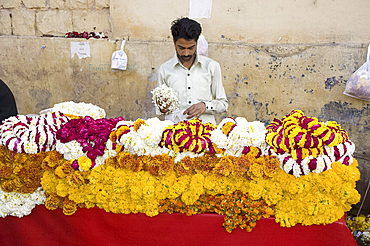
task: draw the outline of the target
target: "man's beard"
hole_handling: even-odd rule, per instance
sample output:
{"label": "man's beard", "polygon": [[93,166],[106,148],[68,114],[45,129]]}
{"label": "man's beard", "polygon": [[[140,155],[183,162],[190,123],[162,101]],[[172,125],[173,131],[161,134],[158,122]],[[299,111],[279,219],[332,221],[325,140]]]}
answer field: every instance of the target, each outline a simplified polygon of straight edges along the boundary
{"label": "man's beard", "polygon": [[191,60],[191,59],[195,57],[196,51],[193,55],[185,56],[180,56],[177,52],[177,55],[180,60],[180,61],[187,62]]}

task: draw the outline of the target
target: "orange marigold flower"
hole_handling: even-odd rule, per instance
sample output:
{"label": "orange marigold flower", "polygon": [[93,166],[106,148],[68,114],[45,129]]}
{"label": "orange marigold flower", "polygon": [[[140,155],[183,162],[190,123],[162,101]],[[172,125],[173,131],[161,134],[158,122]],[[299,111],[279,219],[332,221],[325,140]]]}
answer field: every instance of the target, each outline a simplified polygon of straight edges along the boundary
{"label": "orange marigold flower", "polygon": [[53,193],[48,196],[45,202],[45,207],[49,210],[54,210],[63,206],[63,199],[65,198],[60,197],[57,195]]}
{"label": "orange marigold flower", "polygon": [[147,125],[145,121],[146,120],[138,119],[134,122],[134,131],[137,131],[140,127],[142,125]]}
{"label": "orange marigold flower", "polygon": [[77,210],[77,204],[73,201],[69,199],[66,197],[63,202],[63,213],[66,215],[73,215]]}
{"label": "orange marigold flower", "polygon": [[1,185],[2,190],[5,192],[15,192],[23,185],[20,182],[18,177],[14,178],[16,179],[9,180],[5,180]]}
{"label": "orange marigold flower", "polygon": [[11,176],[13,172],[12,165],[11,167],[10,163],[1,163],[0,161],[1,166],[0,167],[0,178],[7,179],[11,178]]}
{"label": "orange marigold flower", "polygon": [[223,125],[222,130],[222,131],[227,137],[231,131],[236,123],[234,122],[227,122]]}
{"label": "orange marigold flower", "polygon": [[67,176],[66,180],[67,182],[67,184],[72,185],[82,185],[86,183],[85,180],[86,179],[82,176],[81,172],[77,171],[74,172]]}

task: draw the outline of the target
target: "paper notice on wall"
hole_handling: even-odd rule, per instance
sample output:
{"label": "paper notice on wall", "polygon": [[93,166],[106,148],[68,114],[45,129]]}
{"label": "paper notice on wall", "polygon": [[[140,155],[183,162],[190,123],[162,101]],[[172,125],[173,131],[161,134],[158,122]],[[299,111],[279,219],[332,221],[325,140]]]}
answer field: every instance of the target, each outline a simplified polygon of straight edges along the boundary
{"label": "paper notice on wall", "polygon": [[79,57],[79,59],[90,57],[90,46],[89,42],[71,42],[71,58],[73,58],[76,53],[78,57]]}
{"label": "paper notice on wall", "polygon": [[211,14],[212,4],[212,0],[189,0],[189,18],[210,18]]}

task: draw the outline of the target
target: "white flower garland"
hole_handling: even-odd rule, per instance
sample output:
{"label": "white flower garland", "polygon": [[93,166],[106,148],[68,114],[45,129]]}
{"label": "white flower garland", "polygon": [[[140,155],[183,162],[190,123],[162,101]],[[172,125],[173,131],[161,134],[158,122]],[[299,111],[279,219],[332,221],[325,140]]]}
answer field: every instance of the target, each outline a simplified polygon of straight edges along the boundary
{"label": "white flower garland", "polygon": [[[265,135],[267,131],[263,123],[258,121],[248,122],[244,117],[238,117],[234,120],[233,118],[227,118],[222,120],[216,129],[211,132],[211,141],[216,144],[218,148],[225,149],[224,156],[229,155],[240,157],[245,147],[250,147],[252,146],[261,149],[262,155],[266,155],[269,148],[265,141]],[[231,122],[236,124],[234,128],[230,132],[227,137],[223,132],[222,129],[227,122]]]}
{"label": "white flower garland", "polygon": [[[349,165],[353,163],[353,156],[355,149],[355,145],[352,141],[347,141],[343,143],[332,147],[324,146],[324,150],[322,154],[315,158],[312,156],[307,157],[302,160],[294,160],[289,153],[279,154],[278,153],[277,157],[280,162],[280,166],[287,174],[292,172],[295,177],[300,177],[300,175],[307,175],[311,172],[318,173],[331,169],[332,162],[339,162],[344,164]],[[316,165],[315,169],[311,170],[309,165],[312,161]]]}
{"label": "white flower garland", "polygon": [[141,125],[136,133],[133,128],[132,122],[121,122],[116,125],[120,125],[118,126],[126,125],[130,128],[130,132],[124,134],[117,140],[117,144],[124,146],[124,150],[130,154],[144,155],[155,155],[170,154],[171,151],[167,148],[158,146],[161,140],[162,134],[166,127],[174,123],[171,121],[162,121],[155,117],[145,120],[145,124]]}
{"label": "white flower garland", "polygon": [[85,102],[76,103],[72,101],[67,101],[69,102],[64,102],[56,104],[55,104],[51,110],[54,112],[59,111],[65,114],[68,114],[76,116],[89,116],[93,118],[94,119],[105,118],[106,114],[105,110],[97,106],[90,103],[83,103]]}
{"label": "white flower garland", "polygon": [[23,115],[19,115],[11,117],[3,121],[3,122],[0,126],[0,145],[4,145],[10,150],[19,153],[35,154],[44,151],[50,151],[55,149],[56,138],[55,137],[56,131],[60,128],[62,124],[68,121],[68,118],[59,112],[54,112],[32,117]]}
{"label": "white flower garland", "polygon": [[39,187],[35,192],[31,193],[24,194],[15,192],[5,192],[0,189],[0,217],[5,218],[3,217],[10,216],[15,216],[20,218],[30,214],[32,210],[36,205],[40,205],[45,203],[46,197],[42,188],[43,187]]}
{"label": "white flower garland", "polygon": [[[170,104],[169,108],[168,106],[169,113],[172,113],[179,109],[180,102],[179,101],[178,97],[178,93],[173,89],[164,84],[160,86],[151,91],[152,95],[152,101],[155,105],[157,107],[161,110],[165,108],[166,106]],[[159,105],[157,103],[158,101]]]}

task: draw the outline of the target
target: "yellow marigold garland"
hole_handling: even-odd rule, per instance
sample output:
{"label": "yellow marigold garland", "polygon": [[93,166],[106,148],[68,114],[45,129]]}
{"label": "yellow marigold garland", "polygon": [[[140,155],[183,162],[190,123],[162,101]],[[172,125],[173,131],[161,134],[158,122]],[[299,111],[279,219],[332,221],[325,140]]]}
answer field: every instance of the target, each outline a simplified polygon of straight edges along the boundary
{"label": "yellow marigold garland", "polygon": [[[72,214],[79,207],[92,207],[96,206],[108,212],[121,213],[144,213],[150,216],[154,216],[163,211],[163,204],[170,200],[180,208],[172,207],[172,209],[189,215],[206,211],[203,202],[206,196],[212,197],[241,195],[246,197],[257,204],[264,202],[272,209],[267,215],[274,215],[277,222],[286,227],[293,226],[299,223],[306,225],[331,223],[341,218],[345,212],[349,210],[352,204],[358,203],[360,197],[355,188],[355,183],[359,178],[359,173],[356,162],[349,166],[338,163],[334,163],[331,169],[320,174],[312,173],[299,178],[289,175],[279,168],[275,157],[268,156],[256,157],[251,154],[243,155],[239,158],[227,156],[219,158],[209,153],[201,157],[195,158],[185,158],[180,162],[174,163],[173,158],[167,155],[157,156],[137,156],[122,152],[113,158],[108,158],[106,164],[85,172],[77,171],[70,167],[69,161],[59,161],[59,166],[45,170],[41,183],[48,197],[45,206],[49,209],[62,208],[65,214]],[[249,231],[255,226],[256,218],[244,214],[237,208],[233,210],[228,205],[214,210],[216,213],[228,215],[223,225],[228,232],[237,227],[241,227]],[[262,211],[254,211],[258,214],[263,215]],[[217,203],[212,202],[215,209]],[[228,172],[223,168],[229,168]]]}

